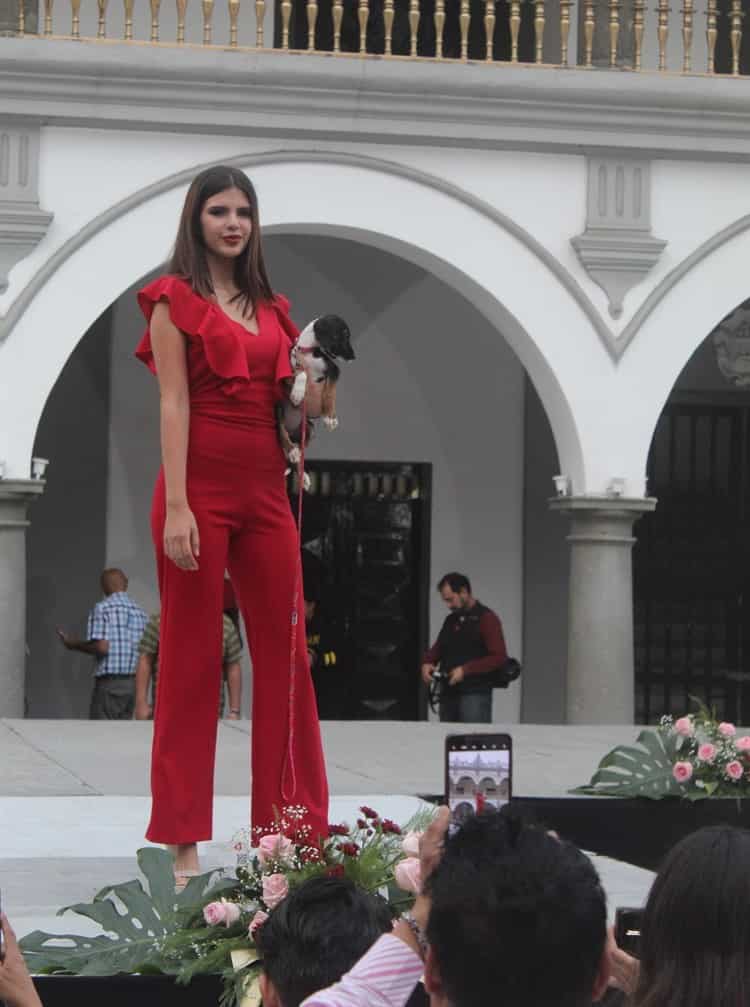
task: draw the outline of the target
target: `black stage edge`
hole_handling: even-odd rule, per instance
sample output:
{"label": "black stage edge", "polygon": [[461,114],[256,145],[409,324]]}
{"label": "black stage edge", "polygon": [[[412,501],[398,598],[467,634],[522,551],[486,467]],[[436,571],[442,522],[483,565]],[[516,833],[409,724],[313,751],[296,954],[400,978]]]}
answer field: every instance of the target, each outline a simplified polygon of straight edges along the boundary
{"label": "black stage edge", "polygon": [[[585,850],[654,871],[658,868],[666,853],[684,836],[706,826],[726,824],[750,828],[750,801],[739,801],[733,798],[717,798],[691,802],[677,798],[666,798],[661,800],[574,796],[554,798],[513,796],[511,805],[525,817],[555,831]],[[427,801],[443,803],[442,796],[420,795]]]}

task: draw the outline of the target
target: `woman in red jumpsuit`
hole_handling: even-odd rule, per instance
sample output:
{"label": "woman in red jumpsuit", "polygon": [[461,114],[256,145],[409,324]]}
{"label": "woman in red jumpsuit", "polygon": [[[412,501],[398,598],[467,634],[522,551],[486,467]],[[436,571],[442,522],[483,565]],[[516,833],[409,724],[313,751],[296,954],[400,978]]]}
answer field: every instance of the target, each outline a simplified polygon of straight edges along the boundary
{"label": "woman in red jumpsuit", "polygon": [[221,664],[221,619],[224,573],[228,569],[245,620],[253,668],[251,821],[254,830],[269,829],[284,806],[304,806],[312,843],[327,832],[328,793],[316,707],[307,659],[303,616],[298,630],[292,627],[293,611],[302,611],[300,560],[296,528],[286,493],[284,456],[278,442],[274,408],[283,391],[282,380],[291,376],[290,349],[296,334],[285,299],[272,292],[263,261],[257,199],[248,177],[236,168],[220,166],[203,171],[191,184],[183,209],[169,273],[140,290],[137,299],[150,325],[135,354],[158,376],[160,390],[162,467],[154,490],[152,521],[162,608],[159,694],[155,714],[151,777],[153,810],[146,838],[172,846],[178,883],[198,870],[197,841],[211,839],[213,783]]}

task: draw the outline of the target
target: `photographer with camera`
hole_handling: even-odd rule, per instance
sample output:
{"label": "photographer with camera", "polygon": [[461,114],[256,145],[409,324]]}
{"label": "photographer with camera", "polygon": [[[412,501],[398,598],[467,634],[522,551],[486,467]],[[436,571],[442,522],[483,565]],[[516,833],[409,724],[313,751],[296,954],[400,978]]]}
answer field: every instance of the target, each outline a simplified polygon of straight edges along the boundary
{"label": "photographer with camera", "polygon": [[473,597],[469,579],[463,574],[453,572],[443,575],[436,588],[450,611],[444,622],[436,641],[424,656],[421,668],[422,679],[426,685],[440,685],[440,720],[444,722],[471,723],[490,723],[492,714],[492,682],[488,675],[509,663],[502,626],[497,614]]}

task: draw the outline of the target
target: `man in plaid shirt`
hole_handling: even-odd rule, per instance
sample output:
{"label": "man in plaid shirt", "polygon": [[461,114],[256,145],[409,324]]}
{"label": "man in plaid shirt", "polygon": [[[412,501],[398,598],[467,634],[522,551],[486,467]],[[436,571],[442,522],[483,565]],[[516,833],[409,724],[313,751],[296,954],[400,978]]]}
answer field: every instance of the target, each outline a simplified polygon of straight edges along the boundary
{"label": "man in plaid shirt", "polygon": [[97,604],[89,614],[86,640],[77,640],[58,628],[58,635],[65,648],[94,656],[96,660],[93,691],[90,708],[90,719],[130,719],[133,715],[135,699],[135,671],[138,645],[147,622],[147,615],[127,594],[128,579],[121,569],[110,568],[102,571],[101,586],[105,599]]}

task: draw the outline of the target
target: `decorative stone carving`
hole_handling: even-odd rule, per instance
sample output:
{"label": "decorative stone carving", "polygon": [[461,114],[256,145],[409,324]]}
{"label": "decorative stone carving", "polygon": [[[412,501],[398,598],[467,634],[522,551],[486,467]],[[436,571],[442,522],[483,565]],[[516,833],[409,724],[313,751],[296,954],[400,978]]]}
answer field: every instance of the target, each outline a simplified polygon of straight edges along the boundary
{"label": "decorative stone carving", "polygon": [[713,332],[712,337],[718,367],[723,376],[733,385],[740,388],[750,388],[750,302],[745,302],[723,320]]}
{"label": "decorative stone carving", "polygon": [[625,293],[649,272],[658,260],[667,243],[651,235],[650,204],[650,165],[648,161],[628,158],[591,156],[587,160],[587,219],[584,233],[570,240],[589,276],[603,289],[609,300],[609,313],[614,318],[621,317]]}
{"label": "decorative stone carving", "polygon": [[40,208],[38,198],[39,126],[30,124],[18,126],[0,122],[0,294],[8,287],[8,274],[13,266],[28,255],[45,235],[53,216]]}

